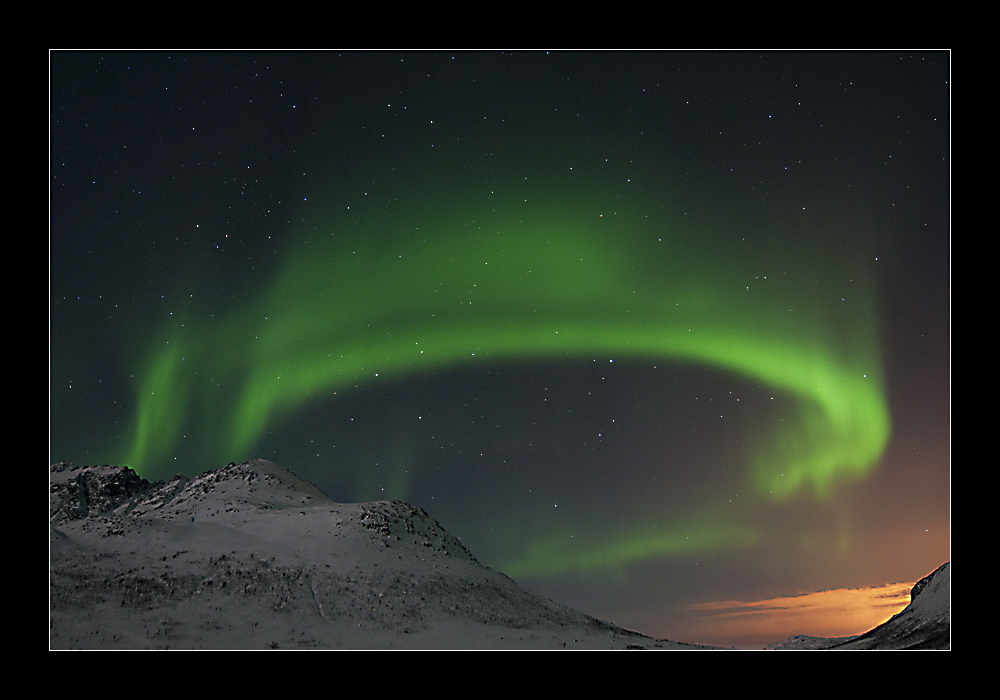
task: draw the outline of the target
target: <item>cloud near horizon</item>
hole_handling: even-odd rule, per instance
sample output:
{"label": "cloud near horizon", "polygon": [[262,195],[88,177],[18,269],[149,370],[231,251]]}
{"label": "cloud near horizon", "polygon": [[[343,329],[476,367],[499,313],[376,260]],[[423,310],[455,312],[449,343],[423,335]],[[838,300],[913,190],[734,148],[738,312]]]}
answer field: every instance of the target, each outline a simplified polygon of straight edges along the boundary
{"label": "cloud near horizon", "polygon": [[903,582],[865,588],[844,588],[752,601],[727,600],[695,604],[685,608],[693,614],[688,623],[692,633],[696,630],[706,643],[725,644],[762,644],[780,641],[788,628],[798,629],[802,635],[821,637],[843,637],[861,634],[885,622],[905,608],[910,603],[910,592],[914,583]]}

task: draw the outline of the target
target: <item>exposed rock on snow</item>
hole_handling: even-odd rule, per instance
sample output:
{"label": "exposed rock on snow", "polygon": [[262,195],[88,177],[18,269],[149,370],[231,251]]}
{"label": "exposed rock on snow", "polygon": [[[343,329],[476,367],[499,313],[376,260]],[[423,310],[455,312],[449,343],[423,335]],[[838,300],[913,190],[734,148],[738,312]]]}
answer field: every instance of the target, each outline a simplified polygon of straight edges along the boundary
{"label": "exposed rock on snow", "polygon": [[257,460],[186,478],[150,484],[126,467],[53,465],[50,474],[50,647],[64,648],[693,648],[689,645],[655,640],[604,622],[526,592],[509,578],[479,564],[463,545],[423,511],[398,501],[351,504],[335,503],[314,486],[273,463]]}

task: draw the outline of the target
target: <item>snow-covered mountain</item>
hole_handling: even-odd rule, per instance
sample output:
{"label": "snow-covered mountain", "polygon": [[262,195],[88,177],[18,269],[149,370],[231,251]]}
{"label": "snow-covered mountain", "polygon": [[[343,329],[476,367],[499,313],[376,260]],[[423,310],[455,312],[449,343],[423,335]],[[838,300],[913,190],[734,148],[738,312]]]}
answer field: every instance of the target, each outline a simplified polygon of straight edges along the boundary
{"label": "snow-covered mountain", "polygon": [[276,648],[428,649],[433,648],[529,648],[560,649],[693,648],[689,645],[656,640],[606,623],[526,592],[511,579],[478,563],[462,544],[423,511],[400,501],[351,504],[335,503],[314,486],[273,463],[259,460],[207,472],[196,478],[149,483],[127,467],[77,467],[62,462],[50,468],[50,647],[115,649]]}
{"label": "snow-covered mountain", "polygon": [[[654,639],[616,626],[529,593],[506,576],[481,565],[463,545],[422,510],[399,501],[346,504],[334,502],[314,486],[273,463],[257,460],[186,478],[150,483],[127,467],[57,464],[50,467],[50,649],[317,649],[687,649],[708,647]],[[950,648],[950,566],[946,564],[913,587],[911,605],[884,625],[849,641],[795,637],[773,648]]]}

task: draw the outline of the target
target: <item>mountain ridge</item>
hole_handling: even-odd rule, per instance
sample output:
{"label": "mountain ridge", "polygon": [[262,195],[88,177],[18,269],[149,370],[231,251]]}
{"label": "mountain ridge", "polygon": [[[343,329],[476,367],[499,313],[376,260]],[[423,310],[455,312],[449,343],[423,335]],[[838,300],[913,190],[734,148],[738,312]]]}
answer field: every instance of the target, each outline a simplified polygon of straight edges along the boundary
{"label": "mountain ridge", "polygon": [[150,483],[126,467],[78,467],[64,463],[50,467],[50,643],[53,648],[684,648],[693,646],[658,640],[613,625],[526,592],[508,577],[481,565],[463,545],[422,510],[397,500],[342,505],[280,466],[257,460],[186,478]]}
{"label": "mountain ridge", "polygon": [[[409,649],[696,649],[719,648],[655,639],[617,626],[527,592],[507,576],[480,564],[464,545],[424,511],[400,500],[340,504],[289,470],[262,459],[151,483],[127,467],[50,464],[50,649],[255,649],[272,648]],[[826,639],[796,635],[768,649],[950,649],[950,561],[914,585],[908,607],[878,628],[852,638]]]}

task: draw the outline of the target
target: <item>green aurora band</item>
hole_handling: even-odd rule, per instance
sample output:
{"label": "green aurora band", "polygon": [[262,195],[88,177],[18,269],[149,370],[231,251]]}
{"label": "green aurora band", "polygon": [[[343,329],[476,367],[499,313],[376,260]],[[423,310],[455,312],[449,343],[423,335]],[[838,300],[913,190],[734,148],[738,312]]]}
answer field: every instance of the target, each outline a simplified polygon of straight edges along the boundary
{"label": "green aurora band", "polygon": [[[363,385],[469,366],[537,360],[586,362],[594,358],[648,358],[705,365],[752,379],[796,405],[776,429],[747,426],[747,463],[757,491],[778,501],[806,491],[825,498],[837,483],[865,476],[878,462],[889,439],[890,423],[884,391],[872,286],[863,267],[800,245],[747,243],[752,234],[674,228],[621,206],[603,209],[596,198],[534,197],[531,204],[519,198],[500,205],[499,197],[450,207],[398,207],[364,216],[336,216],[309,238],[296,243],[258,299],[198,321],[197,309],[179,310],[137,370],[137,417],[126,462],[140,469],[161,469],[183,440],[202,446],[198,454],[224,462],[251,454],[263,436],[309,403]],[[672,539],[642,544],[644,554],[671,549]]]}
{"label": "green aurora band", "polygon": [[603,523],[594,523],[589,527],[574,523],[569,527],[553,527],[551,523],[543,525],[537,522],[521,526],[520,536],[515,539],[523,545],[510,552],[502,553],[496,565],[506,574],[518,580],[587,575],[593,580],[614,581],[628,586],[630,571],[644,562],[748,548],[760,544],[764,537],[759,529],[736,516],[706,507],[686,512],[676,512],[669,516],[659,515],[652,519],[634,518],[620,528],[609,528]]}

